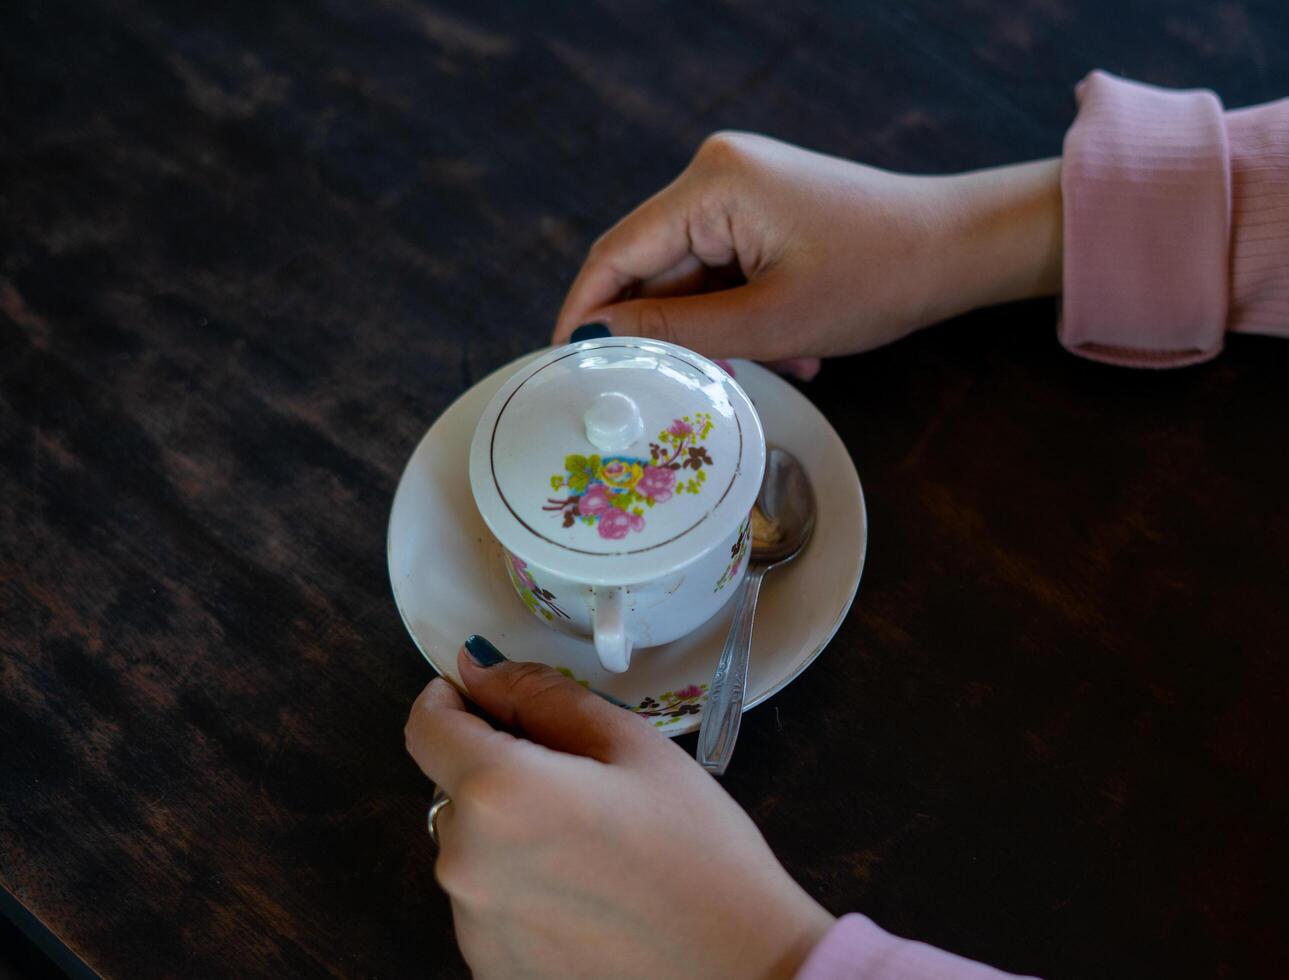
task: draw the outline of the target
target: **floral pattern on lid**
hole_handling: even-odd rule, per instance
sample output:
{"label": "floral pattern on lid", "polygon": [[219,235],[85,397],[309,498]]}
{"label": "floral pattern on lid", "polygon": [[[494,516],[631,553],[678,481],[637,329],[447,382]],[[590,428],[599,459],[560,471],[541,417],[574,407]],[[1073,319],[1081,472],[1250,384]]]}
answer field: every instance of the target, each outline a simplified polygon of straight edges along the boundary
{"label": "floral pattern on lid", "polygon": [[562,498],[550,497],[542,509],[562,517],[562,526],[568,528],[579,522],[595,528],[602,539],[619,540],[644,529],[647,509],[668,502],[675,494],[699,494],[708,477],[703,467],[715,464],[703,443],[715,426],[710,412],[696,412],[676,419],[658,434],[657,441],[649,444],[650,458],[585,456],[573,453],[564,458],[564,472],[550,476],[550,487],[554,490],[568,489],[569,494]]}

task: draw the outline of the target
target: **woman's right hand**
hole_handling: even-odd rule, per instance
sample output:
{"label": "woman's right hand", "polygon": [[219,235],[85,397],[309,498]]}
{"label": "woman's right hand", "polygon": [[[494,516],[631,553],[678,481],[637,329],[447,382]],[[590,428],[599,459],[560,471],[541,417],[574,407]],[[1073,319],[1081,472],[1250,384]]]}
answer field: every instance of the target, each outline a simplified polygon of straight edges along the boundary
{"label": "woman's right hand", "polygon": [[458,670],[471,696],[488,718],[469,712],[459,692],[441,678],[430,683],[413,706],[406,728],[407,748],[422,770],[451,796],[435,822],[442,847],[434,873],[450,897],[461,951],[477,978],[548,977],[792,978],[835,920],[784,871],[750,817],[707,772],[645,719],[607,702],[572,680],[541,664],[509,662],[487,642],[473,637],[459,655]]}
{"label": "woman's right hand", "polygon": [[836,355],[869,350],[974,307],[1059,292],[1061,261],[1061,208],[1058,159],[945,177],[901,175],[826,156],[753,134],[719,133],[709,138],[680,177],[615,225],[593,245],[559,315],[552,342],[565,344],[576,327],[587,322],[604,323],[614,334],[652,337],[678,343],[713,357],[738,356],[766,360]]}

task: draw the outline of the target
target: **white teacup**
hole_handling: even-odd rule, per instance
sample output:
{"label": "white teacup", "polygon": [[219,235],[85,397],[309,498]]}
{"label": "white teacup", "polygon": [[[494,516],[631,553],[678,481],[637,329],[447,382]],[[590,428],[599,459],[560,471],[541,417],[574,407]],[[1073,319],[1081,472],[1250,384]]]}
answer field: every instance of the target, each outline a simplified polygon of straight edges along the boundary
{"label": "white teacup", "polygon": [[474,497],[484,520],[507,552],[511,582],[530,611],[553,627],[591,638],[604,668],[618,673],[627,669],[633,648],[669,643],[706,622],[736,591],[746,571],[749,515],[763,476],[766,446],[759,418],[742,388],[719,366],[686,348],[648,339],[611,337],[556,348],[526,365],[502,386],[483,413],[471,446],[470,475]]}

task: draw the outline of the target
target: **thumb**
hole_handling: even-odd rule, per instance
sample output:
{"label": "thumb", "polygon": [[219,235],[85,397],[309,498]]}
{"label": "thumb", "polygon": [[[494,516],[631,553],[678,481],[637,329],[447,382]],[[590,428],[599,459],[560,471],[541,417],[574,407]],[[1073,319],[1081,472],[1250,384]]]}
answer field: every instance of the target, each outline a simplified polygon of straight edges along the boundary
{"label": "thumb", "polygon": [[586,318],[604,324],[614,335],[646,337],[681,345],[713,358],[738,357],[767,361],[790,358],[801,353],[799,334],[786,319],[784,310],[789,308],[768,276],[742,286],[698,295],[633,299],[600,308]]}
{"label": "thumb", "polygon": [[649,755],[670,744],[643,719],[607,701],[551,667],[538,663],[509,661],[485,638],[472,635],[458,654],[458,669],[469,694],[498,724],[520,730],[529,739],[554,750],[593,758],[603,762],[623,762]]}

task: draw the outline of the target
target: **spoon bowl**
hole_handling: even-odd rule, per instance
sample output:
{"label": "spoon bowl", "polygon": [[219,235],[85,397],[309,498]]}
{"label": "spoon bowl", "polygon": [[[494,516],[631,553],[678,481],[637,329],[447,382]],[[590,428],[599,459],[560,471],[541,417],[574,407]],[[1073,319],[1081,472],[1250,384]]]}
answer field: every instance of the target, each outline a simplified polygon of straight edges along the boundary
{"label": "spoon bowl", "polygon": [[793,559],[807,544],[815,526],[816,507],[810,482],[798,460],[785,450],[774,448],[768,451],[765,475],[755,506],[752,523],[751,563],[764,565],[766,570]]}

